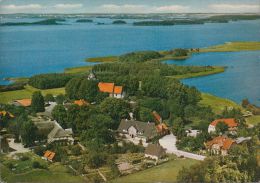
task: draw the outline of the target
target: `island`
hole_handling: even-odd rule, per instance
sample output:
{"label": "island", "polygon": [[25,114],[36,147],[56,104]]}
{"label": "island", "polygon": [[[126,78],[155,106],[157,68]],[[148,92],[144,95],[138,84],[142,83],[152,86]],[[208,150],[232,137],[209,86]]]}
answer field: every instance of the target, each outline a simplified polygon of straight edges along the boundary
{"label": "island", "polygon": [[127,24],[127,22],[123,20],[115,20],[115,22],[114,20],[112,24]]}
{"label": "island", "polygon": [[179,19],[155,20],[149,20],[134,22],[133,25],[136,26],[163,26],[182,25],[203,24],[208,23],[227,23],[231,21],[248,20],[255,20],[260,19],[260,15],[216,15],[214,16],[210,16],[206,18],[197,18],[189,19],[187,18],[183,19]]}
{"label": "island", "polygon": [[78,23],[92,23],[94,21],[91,19],[79,19],[75,21]]}
{"label": "island", "polygon": [[47,20],[43,20],[34,22],[11,22],[1,23],[0,26],[24,26],[39,25],[62,25],[62,24],[58,22],[63,22],[67,20],[63,19],[45,19]]}

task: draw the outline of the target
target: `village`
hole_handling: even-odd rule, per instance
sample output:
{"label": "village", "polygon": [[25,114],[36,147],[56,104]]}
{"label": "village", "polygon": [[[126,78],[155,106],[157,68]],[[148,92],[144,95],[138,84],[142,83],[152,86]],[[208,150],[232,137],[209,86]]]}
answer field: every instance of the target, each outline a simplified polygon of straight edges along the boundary
{"label": "village", "polygon": [[[62,96],[49,96],[44,98],[39,94],[40,97],[32,97],[32,99],[21,99],[13,101],[10,105],[11,107],[0,106],[3,110],[0,112],[1,132],[1,161],[5,162],[5,156],[16,161],[26,161],[28,155],[34,157],[39,160],[33,162],[33,168],[47,168],[51,164],[59,162],[63,165],[69,168],[72,174],[83,177],[86,181],[98,181],[105,182],[116,177],[135,173],[165,163],[175,157],[183,159],[192,159],[198,161],[204,161],[207,157],[222,156],[229,156],[229,152],[238,147],[251,143],[254,137],[248,133],[240,133],[244,131],[256,128],[255,127],[246,125],[243,121],[243,115],[233,109],[225,109],[228,117],[224,118],[216,118],[206,125],[206,130],[189,127],[170,125],[168,120],[164,119],[158,111],[149,111],[145,114],[149,116],[147,121],[138,120],[134,109],[138,102],[129,98],[127,92],[124,87],[111,82],[99,82],[94,73],[90,72],[86,79],[97,84],[98,92],[105,95],[104,98],[113,101],[123,101],[129,104],[130,107],[124,112],[123,118],[118,118],[117,125],[109,125],[102,131],[98,132],[91,131],[86,133],[84,138],[79,133],[83,133],[86,128],[91,128],[91,124],[87,126],[74,127],[77,120],[74,115],[70,118],[69,125],[63,121],[61,111],[65,114],[66,112],[76,110],[87,110],[97,105],[96,101],[88,101],[82,98],[75,100],[70,100],[66,99],[56,100]],[[25,111],[29,111],[35,105],[40,105],[39,99],[44,104],[44,109],[39,112],[28,114],[28,120],[32,122],[32,126],[28,127],[28,133],[14,134],[13,126],[8,125],[15,119],[20,117],[10,111],[14,108],[21,108]],[[100,146],[96,149],[101,149],[99,135],[105,136],[103,140],[105,141],[110,138],[113,144],[102,146],[110,152],[117,155],[112,157],[106,155],[101,159],[92,154],[88,147]],[[198,139],[202,139],[198,148],[195,150],[191,142]],[[8,163],[9,169],[15,173],[19,163],[13,164]],[[92,139],[95,145],[88,145],[83,139]],[[100,118],[106,125],[106,118]],[[108,111],[115,105],[111,103],[111,107],[108,106]],[[121,105],[115,108],[120,111]],[[37,138],[30,136],[37,134]],[[98,124],[93,124],[100,128]],[[97,137],[93,134],[97,132]],[[188,140],[187,144],[183,143]],[[60,110],[56,110],[59,106]]]}

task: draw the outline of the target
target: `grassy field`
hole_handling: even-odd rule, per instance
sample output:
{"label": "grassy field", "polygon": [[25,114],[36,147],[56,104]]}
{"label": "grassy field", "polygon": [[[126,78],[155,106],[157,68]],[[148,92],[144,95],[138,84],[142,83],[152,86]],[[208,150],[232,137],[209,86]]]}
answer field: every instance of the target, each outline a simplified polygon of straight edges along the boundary
{"label": "grassy field", "polygon": [[88,62],[104,62],[102,63],[107,62],[114,62],[118,61],[118,56],[107,56],[105,57],[99,57],[89,58],[85,60]]}
{"label": "grassy field", "polygon": [[25,172],[26,173],[16,174],[14,173],[4,165],[0,164],[1,170],[1,180],[8,182],[8,183],[25,182],[30,183],[28,182],[35,183],[54,183],[61,182],[72,183],[74,182],[81,183],[85,182],[82,177],[78,176],[71,175],[66,168],[58,163],[57,163],[50,165],[48,170],[40,169],[35,169]]}
{"label": "grassy field", "polygon": [[256,115],[246,118],[246,122],[249,124],[256,125],[260,123],[260,115]]}
{"label": "grassy field", "polygon": [[190,73],[181,75],[169,76],[170,78],[179,79],[191,78],[196,77],[206,76],[208,75],[220,73],[225,71],[225,67],[218,67],[216,65],[212,71],[199,72],[195,73]]}
{"label": "grassy field", "polygon": [[188,159],[181,159],[177,158],[179,159],[168,161],[170,162],[165,163],[149,169],[119,178],[112,181],[114,183],[142,183],[161,182],[175,182],[177,178],[178,173],[182,168],[183,167],[188,167],[194,164],[199,161]]}
{"label": "grassy field", "polygon": [[212,47],[204,48],[200,49],[200,52],[227,52],[244,51],[253,51],[260,50],[260,42],[229,42],[222,45],[210,46]]}
{"label": "grassy field", "polygon": [[212,107],[213,111],[218,114],[222,112],[225,107],[229,107],[238,108],[242,110],[243,110],[241,106],[238,104],[230,100],[223,98],[218,97],[207,93],[202,93],[202,100],[200,102],[201,105],[208,106]]}
{"label": "grassy field", "polygon": [[85,73],[92,69],[92,66],[80,66],[82,67],[78,67],[66,68],[64,71],[64,73],[73,74],[78,74]]}
{"label": "grassy field", "polygon": [[43,95],[50,94],[56,95],[60,94],[64,94],[65,93],[65,89],[63,88],[48,89],[44,90],[40,90],[35,88],[28,85],[24,87],[26,88],[22,90],[9,91],[5,92],[0,92],[0,103],[7,103],[17,99],[31,98],[33,92],[37,91],[41,91]]}

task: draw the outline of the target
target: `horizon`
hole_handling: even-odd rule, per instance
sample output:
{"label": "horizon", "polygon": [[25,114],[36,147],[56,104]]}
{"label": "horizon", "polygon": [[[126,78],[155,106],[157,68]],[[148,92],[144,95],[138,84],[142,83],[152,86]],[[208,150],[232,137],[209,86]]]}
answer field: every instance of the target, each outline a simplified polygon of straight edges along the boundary
{"label": "horizon", "polygon": [[102,0],[91,1],[89,0],[85,1],[81,0],[67,0],[63,1],[59,0],[47,0],[43,2],[39,0],[27,0],[22,2],[18,0],[0,0],[0,14],[15,14],[19,13],[40,14],[104,14],[123,14],[121,13],[131,14],[170,13],[260,13],[260,0],[217,0],[203,0],[199,1],[193,0],[187,0],[184,2],[180,0],[160,0],[162,1],[154,0],[123,0],[125,1],[113,0],[108,1]]}

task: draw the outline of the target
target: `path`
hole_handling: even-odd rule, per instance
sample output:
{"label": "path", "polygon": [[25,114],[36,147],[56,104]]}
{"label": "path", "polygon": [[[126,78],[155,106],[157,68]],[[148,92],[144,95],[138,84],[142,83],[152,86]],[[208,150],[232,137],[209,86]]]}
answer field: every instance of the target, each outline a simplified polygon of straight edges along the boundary
{"label": "path", "polygon": [[30,149],[28,148],[23,148],[25,147],[21,144],[23,143],[15,143],[13,138],[9,138],[7,139],[8,141],[9,147],[15,150],[15,151],[9,153],[8,155],[11,156],[17,153],[23,153],[30,152]]}
{"label": "path", "polygon": [[159,144],[164,148],[165,148],[167,153],[174,154],[178,156],[182,156],[193,159],[202,161],[207,157],[200,155],[198,155],[196,154],[183,151],[177,149],[176,144],[177,138],[172,133],[169,135],[167,135],[162,138],[159,140]]}
{"label": "path", "polygon": [[101,170],[97,170],[99,174],[106,183],[107,181],[107,180],[105,176],[99,171]]}

